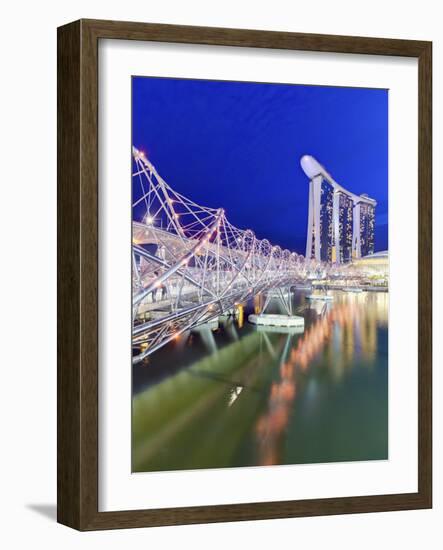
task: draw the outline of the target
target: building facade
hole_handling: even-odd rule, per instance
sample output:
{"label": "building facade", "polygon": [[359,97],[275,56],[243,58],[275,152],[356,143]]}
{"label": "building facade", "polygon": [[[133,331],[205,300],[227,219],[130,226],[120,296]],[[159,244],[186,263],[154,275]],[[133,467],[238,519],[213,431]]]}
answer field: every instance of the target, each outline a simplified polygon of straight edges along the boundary
{"label": "building facade", "polygon": [[348,191],[334,180],[330,175],[313,157],[306,155],[301,158],[301,165],[309,180],[309,203],[306,257],[340,264],[374,253],[375,208],[377,202],[367,195],[356,195]]}

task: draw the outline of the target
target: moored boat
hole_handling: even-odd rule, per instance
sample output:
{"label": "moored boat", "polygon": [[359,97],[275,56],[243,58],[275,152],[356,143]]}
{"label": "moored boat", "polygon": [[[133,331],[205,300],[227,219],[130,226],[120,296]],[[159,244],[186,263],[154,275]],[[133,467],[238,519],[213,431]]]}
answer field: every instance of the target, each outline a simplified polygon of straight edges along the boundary
{"label": "moored boat", "polygon": [[311,294],[306,296],[307,299],[312,300],[332,301],[334,300],[334,299],[333,295],[327,294],[323,294],[319,293],[317,294]]}

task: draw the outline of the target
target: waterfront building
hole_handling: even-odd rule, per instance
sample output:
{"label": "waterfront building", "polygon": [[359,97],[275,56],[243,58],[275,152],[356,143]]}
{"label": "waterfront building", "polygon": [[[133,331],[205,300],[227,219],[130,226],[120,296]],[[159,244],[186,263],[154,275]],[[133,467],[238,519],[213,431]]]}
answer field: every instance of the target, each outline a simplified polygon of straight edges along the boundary
{"label": "waterfront building", "polygon": [[309,180],[309,202],[306,257],[340,264],[349,262],[353,259],[372,254],[374,249],[375,209],[376,201],[365,194],[357,195],[349,191],[335,181],[329,173],[312,156],[306,155],[301,158],[301,165]]}
{"label": "waterfront building", "polygon": [[344,263],[349,262],[352,258],[353,224],[353,211],[354,205],[352,200],[349,195],[341,191],[337,191],[335,194],[335,215],[339,220],[334,220],[335,240],[338,245],[336,245],[335,261],[338,263]]}
{"label": "waterfront building", "polygon": [[[371,203],[363,202],[360,205],[360,232],[359,230],[360,238],[360,256],[363,257],[374,253],[375,208]],[[367,197],[367,194],[362,196]]]}

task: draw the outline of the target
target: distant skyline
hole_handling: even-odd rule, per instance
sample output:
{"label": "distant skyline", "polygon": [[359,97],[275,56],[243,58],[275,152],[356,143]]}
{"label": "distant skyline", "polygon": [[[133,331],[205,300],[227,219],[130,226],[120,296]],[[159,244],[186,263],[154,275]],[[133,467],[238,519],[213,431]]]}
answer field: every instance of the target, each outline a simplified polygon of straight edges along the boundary
{"label": "distant skyline", "polygon": [[[251,228],[259,238],[268,238],[272,243],[304,254],[306,245],[309,182],[300,165],[300,158],[306,154],[314,156],[338,182],[355,194],[366,193],[377,201],[375,236],[375,251],[388,249],[388,90],[373,89],[173,79],[165,78],[133,77],[133,145],[144,150],[163,178],[177,191],[206,206],[223,207],[231,223],[241,228]],[[141,211],[134,211],[135,219],[141,216]]]}

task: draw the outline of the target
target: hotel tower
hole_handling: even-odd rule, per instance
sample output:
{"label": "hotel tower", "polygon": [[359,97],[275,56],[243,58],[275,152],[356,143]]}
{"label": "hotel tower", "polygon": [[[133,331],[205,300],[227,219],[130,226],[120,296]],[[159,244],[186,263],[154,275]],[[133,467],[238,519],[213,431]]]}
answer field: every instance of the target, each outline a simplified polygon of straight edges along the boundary
{"label": "hotel tower", "polygon": [[310,181],[309,186],[309,207],[306,252],[306,258],[314,258],[318,260],[336,263],[345,263],[350,261],[354,258],[360,258],[374,253],[375,206],[377,202],[366,194],[358,195],[353,194],[337,183],[325,169],[312,156],[306,155],[301,158],[301,166]]}

